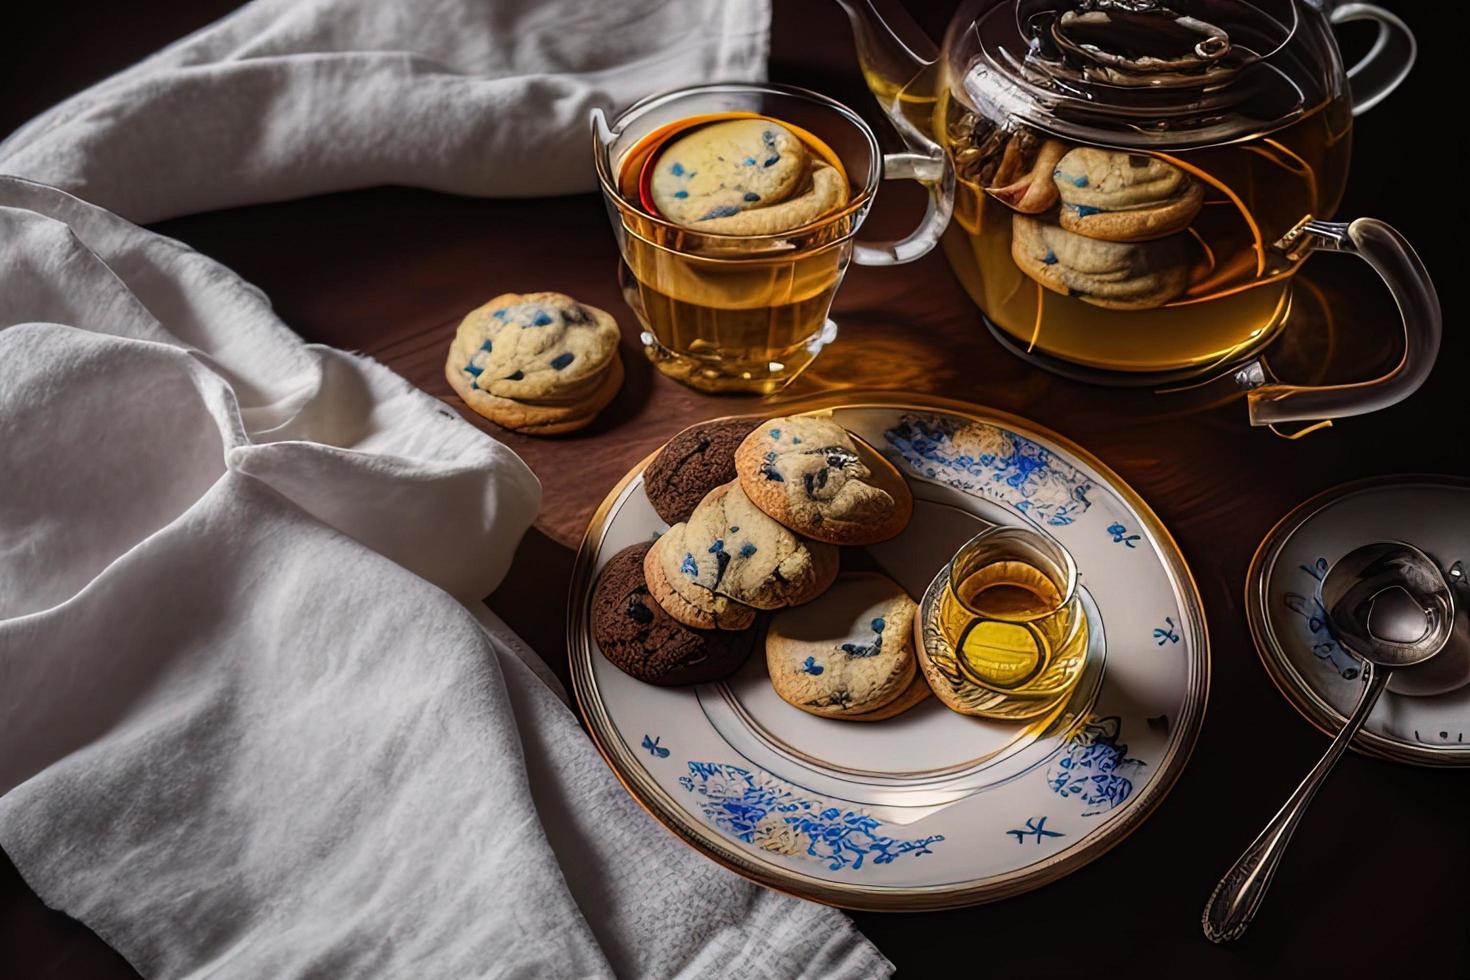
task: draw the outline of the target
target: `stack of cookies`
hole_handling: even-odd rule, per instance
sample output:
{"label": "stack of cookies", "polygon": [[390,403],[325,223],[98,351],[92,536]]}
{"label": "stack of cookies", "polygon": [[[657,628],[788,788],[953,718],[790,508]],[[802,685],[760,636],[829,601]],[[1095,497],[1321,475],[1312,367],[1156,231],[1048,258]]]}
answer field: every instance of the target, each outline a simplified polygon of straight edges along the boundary
{"label": "stack of cookies", "polygon": [[989,188],[990,194],[1016,211],[1012,218],[1011,255],[1021,270],[1045,288],[1108,309],[1135,310],[1157,308],[1177,298],[1189,286],[1191,250],[1187,229],[1204,204],[1204,184],[1171,163],[1156,157],[1094,147],[1077,147],[1063,153],[1065,145],[1050,138],[1036,148],[1032,167],[1005,185]]}
{"label": "stack of cookies", "polygon": [[623,368],[618,353],[619,329],[612,315],[559,293],[543,292],[528,294],[504,294],[469,313],[460,324],[446,361],[446,379],[464,402],[477,413],[506,428],[539,436],[570,432],[588,425],[616,394],[623,382]]}
{"label": "stack of cookies", "polygon": [[[655,684],[703,682],[735,672],[751,645],[731,638],[753,636],[762,612],[779,610],[765,631],[767,662],[774,688],[783,699],[804,710],[827,717],[875,720],[904,711],[930,693],[913,656],[914,603],[894,582],[874,573],[839,575],[839,545],[871,544],[890,538],[907,526],[913,501],[904,478],[887,461],[830,419],[802,416],[764,421],[721,420],[684,430],[645,470],[645,489],[653,508],[672,526],[653,543],[620,551],[603,573],[593,600],[592,633],[603,653],[625,672]],[[676,656],[651,649],[657,634],[684,652]],[[641,581],[630,569],[641,560]]]}
{"label": "stack of cookies", "polygon": [[742,630],[754,624],[757,610],[772,610],[806,602],[825,591],[836,577],[840,561],[835,546],[799,536],[755,506],[737,480],[714,489],[702,499],[687,522],[674,525],[650,549],[643,565],[652,596],[677,620],[704,629]]}
{"label": "stack of cookies", "polygon": [[736,632],[694,629],[676,620],[652,597],[644,573],[644,560],[652,545],[645,543],[627,548],[615,555],[602,571],[592,603],[591,620],[593,634],[605,657],[629,675],[648,683],[667,686],[703,683],[727,677],[743,664],[750,652],[754,638],[753,631]]}

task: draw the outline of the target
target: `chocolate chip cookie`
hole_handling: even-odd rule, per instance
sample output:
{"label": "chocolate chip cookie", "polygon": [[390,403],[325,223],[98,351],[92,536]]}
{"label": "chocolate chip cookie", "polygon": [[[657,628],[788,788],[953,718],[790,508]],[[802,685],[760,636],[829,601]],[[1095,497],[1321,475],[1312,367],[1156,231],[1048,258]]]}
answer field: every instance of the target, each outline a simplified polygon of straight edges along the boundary
{"label": "chocolate chip cookie", "polygon": [[808,416],[769,419],[748,435],[736,451],[736,468],[742,488],[756,506],[782,524],[810,538],[835,544],[870,544],[893,537],[906,526],[912,512],[912,496],[901,474],[877,453],[828,418]]}
{"label": "chocolate chip cookie", "polygon": [[1081,147],[1070,150],[1057,164],[1052,174],[1061,202],[1058,218],[1061,228],[1091,238],[1115,242],[1130,242],[1158,239],[1184,230],[1199,212],[1204,200],[1204,185],[1179,168],[1157,157],[1091,147]]}
{"label": "chocolate chip cookie", "polygon": [[601,572],[592,598],[590,619],[593,637],[604,656],[625,673],[647,683],[664,686],[705,683],[728,677],[742,665],[752,649],[754,636],[751,631],[737,632],[694,630],[674,619],[651,596],[643,570],[644,559],[652,544],[645,543],[628,547],[614,555]]}
{"label": "chocolate chip cookie", "polygon": [[678,433],[645,469],[643,476],[644,490],[653,508],[664,521],[671,525],[688,520],[698,503],[713,489],[736,479],[734,452],[745,436],[759,424],[757,420],[746,418],[729,418],[700,423]]}

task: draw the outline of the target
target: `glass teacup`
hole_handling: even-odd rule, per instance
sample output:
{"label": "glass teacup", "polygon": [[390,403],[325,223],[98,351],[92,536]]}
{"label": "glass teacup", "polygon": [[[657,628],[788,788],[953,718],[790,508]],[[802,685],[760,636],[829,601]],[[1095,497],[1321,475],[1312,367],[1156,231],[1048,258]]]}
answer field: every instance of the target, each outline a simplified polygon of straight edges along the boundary
{"label": "glass teacup", "polygon": [[[838,328],[827,314],[849,263],[884,265],[914,260],[932,249],[949,218],[953,192],[953,170],[940,148],[913,130],[903,134],[914,152],[882,155],[873,132],[849,107],[811,91],[781,85],[713,83],[647,98],[616,116],[610,127],[600,109],[591,113],[596,163],[602,191],[621,253],[620,279],[626,301],[642,323],[645,352],[661,371],[694,388],[715,392],[770,393],[791,382],[835,336]],[[772,234],[737,235],[702,232],[668,221],[640,206],[638,183],[641,165],[670,135],[701,123],[755,116],[776,119],[810,142],[810,148],[838,162],[849,183],[848,203],[806,225]],[[918,179],[929,191],[929,207],[919,227],[905,240],[866,244],[855,237],[872,204],[881,179]]]}
{"label": "glass teacup", "polygon": [[920,639],[926,658],[969,714],[1000,720],[1025,720],[1043,715],[1068,698],[1082,675],[1088,647],[1088,630],[1075,564],[1069,553],[1051,538],[1027,527],[1005,526],[986,530],[962,546],[931,587],[921,610]]}

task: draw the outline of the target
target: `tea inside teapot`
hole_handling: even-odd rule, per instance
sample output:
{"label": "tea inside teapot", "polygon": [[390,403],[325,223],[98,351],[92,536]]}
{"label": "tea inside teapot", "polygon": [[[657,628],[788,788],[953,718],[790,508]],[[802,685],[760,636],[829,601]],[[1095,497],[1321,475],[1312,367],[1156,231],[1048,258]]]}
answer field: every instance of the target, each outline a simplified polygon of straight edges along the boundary
{"label": "tea inside teapot", "polygon": [[[1002,344],[1048,368],[1091,382],[1167,387],[1208,372],[1226,374],[1243,389],[1253,425],[1311,422],[1304,432],[1403,400],[1423,383],[1437,355],[1442,319],[1434,287],[1410,244],[1389,225],[1371,218],[1331,221],[1345,189],[1352,117],[1380,102],[1404,79],[1416,56],[1413,34],[1400,18],[1375,4],[1292,0],[963,0],[938,49],[895,0],[837,0],[849,16],[864,77],[917,159],[942,158],[954,175],[953,219],[941,240],[952,266]],[[1391,371],[1369,382],[1315,386],[1278,383],[1260,353],[1287,324],[1292,302],[1291,279],[1308,254],[1327,248],[1363,258],[1395,296],[1405,356]],[[1376,22],[1379,36],[1367,54],[1346,70],[1331,29],[1350,20]]]}
{"label": "tea inside teapot", "polygon": [[[1346,99],[1290,65],[1300,25],[1240,0],[1027,0],[989,4],[960,38],[950,35],[948,84],[936,100],[933,130],[956,163],[956,216],[943,245],[962,282],[995,327],[1021,346],[1090,367],[1148,373],[1193,371],[1224,362],[1279,330],[1289,309],[1287,279],[1294,268],[1270,247],[1307,215],[1332,214],[1346,183],[1350,122]],[[1275,13],[1287,17],[1295,8],[1282,2]]]}

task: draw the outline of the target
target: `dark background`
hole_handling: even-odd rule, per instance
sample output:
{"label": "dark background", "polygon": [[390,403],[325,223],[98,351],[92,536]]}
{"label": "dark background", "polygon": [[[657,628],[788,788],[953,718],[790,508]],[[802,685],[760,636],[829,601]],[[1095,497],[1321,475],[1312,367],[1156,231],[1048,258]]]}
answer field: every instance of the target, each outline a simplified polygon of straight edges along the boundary
{"label": "dark background", "polygon": [[[1327,744],[1272,688],[1253,650],[1240,605],[1250,555],[1271,525],[1299,501],[1346,480],[1394,472],[1470,473],[1464,374],[1470,363],[1461,302],[1463,198],[1455,189],[1462,51],[1440,5],[1392,3],[1416,30],[1421,46],[1418,67],[1394,96],[1357,121],[1351,185],[1339,217],[1371,215],[1391,221],[1414,242],[1439,286],[1447,329],[1438,367],[1422,391],[1398,406],[1289,443],[1247,426],[1240,401],[1090,388],[1044,374],[1001,352],[937,252],[902,269],[853,269],[836,303],[842,338],[797,385],[800,391],[853,383],[918,389],[972,400],[1026,416],[1086,445],[1141,492],[1176,536],[1196,576],[1209,617],[1214,670],[1209,712],[1194,757],[1168,800],[1127,842],[1078,872],[1031,894],[975,909],[919,915],[855,914],[859,926],[908,977],[955,968],[1004,976],[1379,976],[1436,964],[1451,976],[1470,976],[1470,933],[1460,895],[1470,876],[1470,782],[1462,772],[1419,769],[1348,755],[1301,827],[1260,918],[1242,942],[1218,949],[1202,939],[1197,921],[1207,892]],[[443,352],[462,313],[498,292],[557,288],[615,312],[623,323],[629,382],[609,412],[583,435],[551,441],[515,437],[470,417],[524,455],[546,486],[545,506],[506,583],[488,602],[565,677],[564,596],[576,542],[598,500],[632,464],[678,429],[701,417],[753,410],[752,402],[697,396],[654,374],[637,352],[631,318],[613,283],[615,251],[599,201],[591,195],[544,201],[484,201],[389,187],[190,217],[159,228],[226,263],[268,292],[282,318],[308,339],[368,352],[458,409],[442,377]],[[230,10],[232,0],[170,0],[139,6],[61,1],[6,12],[0,52],[0,132]],[[1346,257],[1322,256],[1307,271],[1333,313],[1293,329],[1279,361],[1292,380],[1367,378],[1397,360],[1394,308],[1364,268]],[[131,977],[128,965],[84,927],[43,905],[0,857],[0,977]],[[858,74],[844,19],[835,4],[776,0],[770,77],[819,89],[858,107],[884,132]],[[914,189],[889,184],[871,222],[880,231],[899,232],[915,213]],[[908,2],[936,38],[954,4]],[[1348,61],[1366,44],[1372,28],[1343,34]]]}

